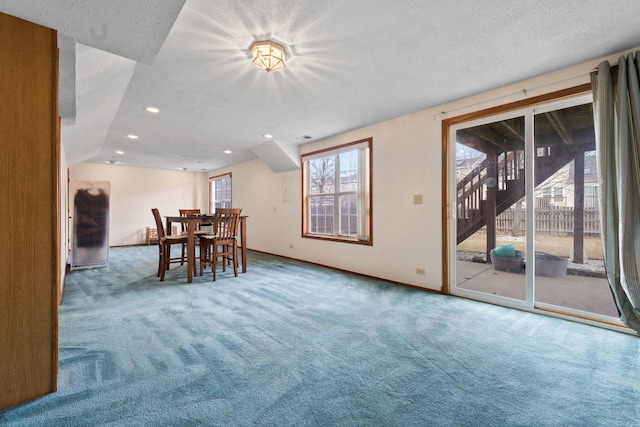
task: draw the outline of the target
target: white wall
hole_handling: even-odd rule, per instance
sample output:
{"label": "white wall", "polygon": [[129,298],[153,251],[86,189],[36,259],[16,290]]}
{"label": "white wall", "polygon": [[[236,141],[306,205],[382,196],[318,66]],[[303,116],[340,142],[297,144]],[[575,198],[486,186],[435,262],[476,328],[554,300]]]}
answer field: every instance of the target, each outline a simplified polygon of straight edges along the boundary
{"label": "white wall", "polygon": [[204,213],[206,209],[206,190],[205,188],[204,204],[201,185],[203,173],[137,168],[118,165],[83,163],[70,168],[70,202],[71,212],[73,216],[73,202],[74,184],[76,180],[110,181],[109,245],[114,246],[140,244],[145,242],[145,227],[156,227],[151,211],[152,208],[158,208],[161,215],[178,215],[179,208],[200,208]]}
{"label": "white wall", "polygon": [[[179,208],[198,208],[207,211],[208,176],[232,172],[232,205],[243,209],[243,214],[248,215],[247,236],[248,248],[308,261],[394,281],[440,291],[443,282],[442,263],[442,120],[491,107],[517,101],[589,82],[588,73],[602,60],[617,61],[617,54],[464,99],[308,144],[300,148],[304,153],[373,136],[373,247],[301,238],[301,180],[300,171],[275,174],[259,159],[207,173],[156,170],[99,164],[81,164],[71,168],[71,186],[75,179],[107,180],[111,182],[110,246],[143,243],[145,227],[154,225],[150,209],[157,206],[162,215],[177,214]],[[424,194],[424,205],[413,205],[413,194]],[[283,186],[289,184],[291,201],[283,202]],[[416,275],[416,268],[424,268],[427,275]]]}
{"label": "white wall", "polygon": [[[300,171],[275,174],[259,159],[208,173],[212,175],[232,172],[233,206],[243,208],[243,214],[249,215],[247,236],[249,248],[317,263],[385,279],[440,291],[443,282],[442,263],[443,238],[442,233],[442,120],[468,113],[583,84],[589,81],[588,73],[603,59],[615,61],[617,54],[447,104],[301,146],[301,154],[373,136],[373,247],[301,238],[301,182]],[[282,203],[282,186],[285,179],[293,179],[293,203]],[[413,205],[413,194],[424,194],[424,205]],[[425,268],[426,275],[416,275],[416,268]]]}
{"label": "white wall", "polygon": [[[422,114],[417,113],[408,116],[344,134],[302,147],[302,153],[373,136],[373,246],[340,243],[301,238],[301,173],[297,171],[275,174],[259,159],[215,171],[209,175],[232,172],[232,205],[243,208],[243,214],[248,215],[247,228],[247,248],[309,261],[386,279],[439,289],[441,276],[440,217],[440,150],[439,135],[430,127],[432,120],[425,120]],[[413,205],[413,194],[424,194],[427,200],[424,205]],[[289,191],[291,202],[283,202],[283,185],[292,184]],[[427,269],[427,276],[416,276],[415,272],[417,267]]]}

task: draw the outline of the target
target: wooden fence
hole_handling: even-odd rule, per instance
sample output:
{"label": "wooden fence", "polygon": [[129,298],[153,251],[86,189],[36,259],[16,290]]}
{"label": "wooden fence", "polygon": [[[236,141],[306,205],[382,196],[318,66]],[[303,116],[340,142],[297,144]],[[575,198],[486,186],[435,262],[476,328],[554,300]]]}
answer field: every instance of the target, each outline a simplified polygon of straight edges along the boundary
{"label": "wooden fence", "polygon": [[[544,234],[554,236],[573,236],[574,218],[574,207],[568,207],[548,206],[543,208],[537,208],[535,212],[535,229],[537,234]],[[499,215],[496,219],[496,226],[497,232],[509,234],[513,233],[514,221],[519,222],[519,235],[524,237],[526,224],[525,220],[526,216],[526,209],[524,208],[518,210],[513,206]],[[599,212],[597,208],[584,208],[584,236],[596,237],[600,235]],[[520,217],[520,221],[516,220]]]}

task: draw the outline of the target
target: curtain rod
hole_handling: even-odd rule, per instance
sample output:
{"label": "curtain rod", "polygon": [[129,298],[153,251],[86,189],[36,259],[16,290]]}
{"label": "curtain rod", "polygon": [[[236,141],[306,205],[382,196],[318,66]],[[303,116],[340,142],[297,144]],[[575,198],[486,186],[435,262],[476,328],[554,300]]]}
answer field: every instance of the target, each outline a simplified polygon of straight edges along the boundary
{"label": "curtain rod", "polygon": [[[618,63],[613,63],[615,64],[610,64],[610,70],[613,70],[618,68]],[[596,73],[598,72],[598,68],[595,68],[591,70],[590,73]]]}
{"label": "curtain rod", "polygon": [[489,99],[483,100],[447,110],[442,111],[433,115],[433,121],[439,116],[445,116],[450,113],[456,111],[465,109],[474,106],[509,97],[520,94],[523,94],[523,96],[527,96],[529,92],[548,86],[586,76],[597,70],[597,67],[595,69],[575,75],[554,81],[523,89]]}

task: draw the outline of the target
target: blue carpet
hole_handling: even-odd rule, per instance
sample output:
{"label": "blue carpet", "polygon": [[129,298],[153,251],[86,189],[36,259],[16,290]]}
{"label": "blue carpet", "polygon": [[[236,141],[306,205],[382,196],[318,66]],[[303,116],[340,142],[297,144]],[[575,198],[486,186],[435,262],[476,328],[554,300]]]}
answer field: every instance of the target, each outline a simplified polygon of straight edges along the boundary
{"label": "blue carpet", "polygon": [[156,279],[157,247],[112,248],[109,268],[69,272],[59,318],[60,354],[59,392],[0,411],[0,426],[170,426],[207,425],[234,426],[262,425],[331,426],[612,426],[637,425],[640,415],[640,340],[636,337],[571,322],[452,297],[443,296],[258,253],[249,253],[249,271],[235,279],[228,269],[214,284],[210,272],[187,285],[185,266],[168,272],[165,283]]}

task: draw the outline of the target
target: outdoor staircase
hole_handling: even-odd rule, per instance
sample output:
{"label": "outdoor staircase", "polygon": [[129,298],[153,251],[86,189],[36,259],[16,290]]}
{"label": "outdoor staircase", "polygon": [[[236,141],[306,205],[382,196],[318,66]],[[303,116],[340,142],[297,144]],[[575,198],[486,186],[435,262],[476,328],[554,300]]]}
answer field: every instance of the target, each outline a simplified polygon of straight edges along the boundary
{"label": "outdoor staircase", "polygon": [[[485,159],[457,184],[457,244],[461,243],[487,224],[487,204],[485,186],[488,176],[489,161]],[[497,168],[496,197],[496,215],[500,214],[524,197],[525,193],[524,164],[524,150],[519,150],[502,152],[498,156]],[[576,154],[585,150],[578,145],[556,145],[544,148],[544,153],[538,153],[535,159],[535,187],[549,178],[575,158]]]}

